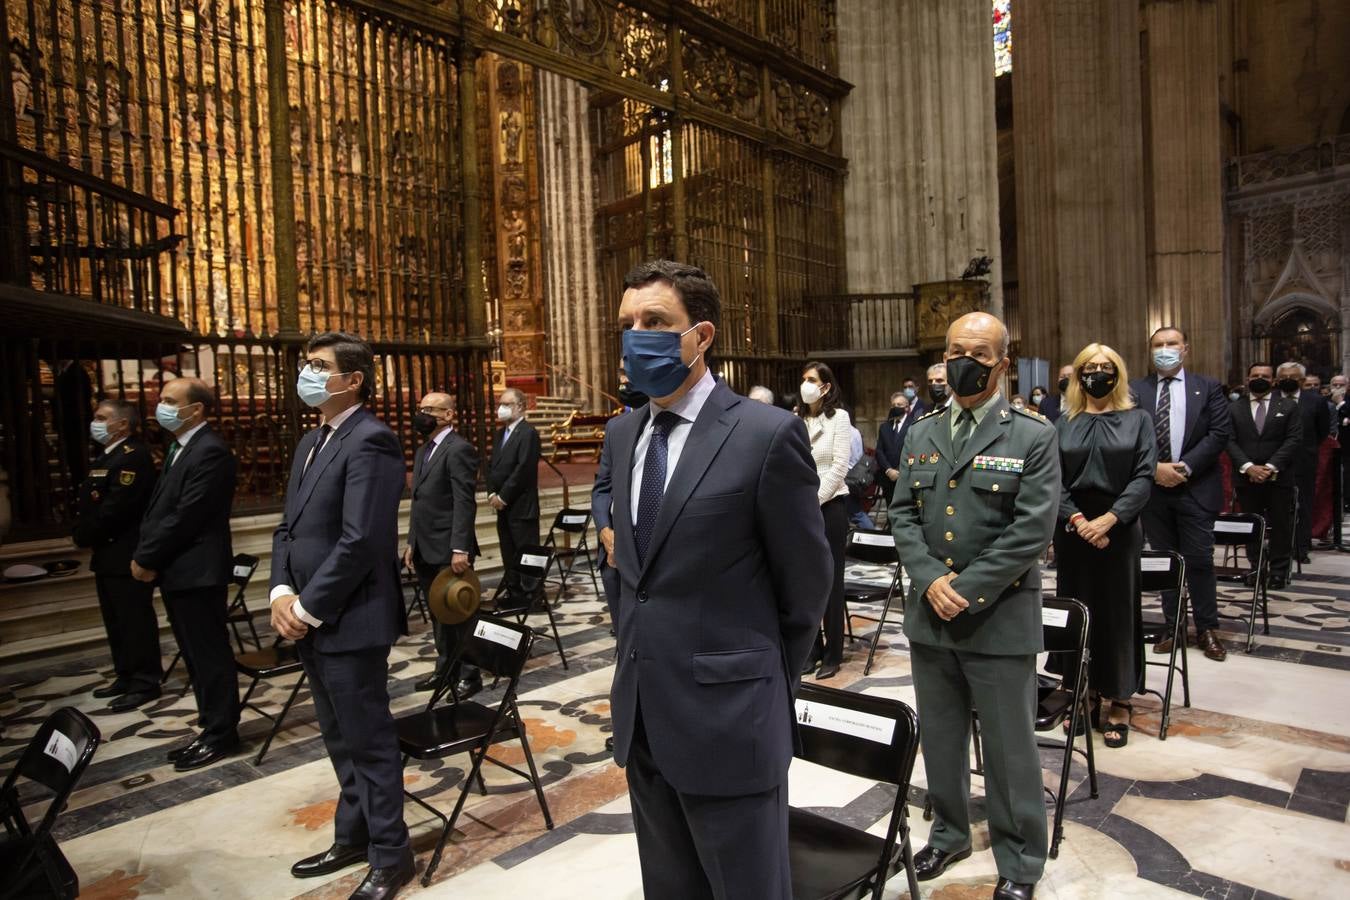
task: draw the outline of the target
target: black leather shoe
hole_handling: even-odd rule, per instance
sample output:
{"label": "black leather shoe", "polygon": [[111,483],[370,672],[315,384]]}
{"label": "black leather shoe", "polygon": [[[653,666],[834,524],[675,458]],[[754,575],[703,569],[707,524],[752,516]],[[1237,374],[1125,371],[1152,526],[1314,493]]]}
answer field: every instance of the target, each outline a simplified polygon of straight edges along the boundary
{"label": "black leather shoe", "polygon": [[606,751],[612,754],[614,750],[614,741],[613,737],[607,737],[604,745]]}
{"label": "black leather shoe", "polygon": [[962,851],[949,852],[929,845],[914,856],[914,863],[916,878],[921,881],[931,880],[942,875],[948,867],[971,856],[972,850],[969,846]]}
{"label": "black leather shoe", "polygon": [[127,693],[127,688],[117,683],[113,683],[99,688],[94,689],[91,693],[92,697],[96,699],[106,699],[119,696]]}
{"label": "black leather shoe", "polygon": [[838,664],[826,663],[820,666],[815,675],[815,680],[825,680],[833,677],[838,673],[840,668]]}
{"label": "black leather shoe", "polygon": [[1277,576],[1271,576],[1268,585],[1268,590],[1285,590],[1288,586],[1288,581],[1287,577]]}
{"label": "black leather shoe", "polygon": [[440,682],[440,676],[435,672],[417,681],[414,686],[414,690],[418,692],[425,692],[434,690]]}
{"label": "black leather shoe", "polygon": [[993,896],[994,900],[1033,900],[1035,889],[1035,884],[1029,884],[1017,883],[1005,878],[1000,878],[996,886]]}
{"label": "black leather shoe", "polygon": [[195,736],[190,742],[167,752],[166,757],[169,762],[175,762],[181,757],[190,751],[196,748],[200,743],[200,736]]}
{"label": "black leather shoe", "polygon": [[112,700],[108,705],[108,709],[114,712],[121,712],[130,710],[157,699],[161,696],[161,691],[156,689],[151,691],[143,691],[132,693],[125,693]]}
{"label": "black leather shoe", "polygon": [[464,700],[483,690],[483,684],[481,676],[470,679],[462,679],[455,685],[455,693],[459,700]]}
{"label": "black leather shoe", "polygon": [[360,885],[350,896],[350,900],[390,900],[397,895],[400,889],[411,881],[415,874],[414,861],[410,853],[407,858],[398,865],[380,868],[372,867]]}
{"label": "black leather shoe", "polygon": [[291,874],[297,878],[305,878],[325,876],[366,860],[368,855],[367,846],[347,846],[335,843],[324,852],[301,859],[291,867]]}
{"label": "black leather shoe", "polygon": [[813,674],[821,664],[822,661],[820,657],[814,656],[807,660],[802,669],[801,674],[804,676]]}
{"label": "black leather shoe", "polygon": [[235,753],[239,747],[237,741],[232,744],[220,746],[213,746],[200,742],[183,752],[174,762],[175,771],[184,772],[206,767]]}

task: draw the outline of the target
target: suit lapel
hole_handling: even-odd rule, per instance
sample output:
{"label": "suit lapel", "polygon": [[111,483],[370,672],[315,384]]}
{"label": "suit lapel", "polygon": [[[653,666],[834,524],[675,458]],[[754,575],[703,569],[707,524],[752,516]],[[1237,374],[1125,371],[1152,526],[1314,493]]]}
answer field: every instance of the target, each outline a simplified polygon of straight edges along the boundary
{"label": "suit lapel", "polygon": [[1190,445],[1194,430],[1200,416],[1205,399],[1206,387],[1200,380],[1198,376],[1191,376],[1189,373],[1183,385],[1185,394],[1185,424],[1182,447],[1183,453]]}
{"label": "suit lapel", "polygon": [[[1006,400],[1002,396],[989,408],[964,447],[959,457],[955,459],[953,473],[958,472],[970,463],[974,458],[998,439],[1010,425],[1014,414],[1010,410]],[[950,442],[950,426],[944,432]]]}
{"label": "suit lapel", "polygon": [[302,512],[327,466],[341,451],[342,442],[359,420],[367,414],[364,409],[358,409],[335,431],[327,442],[318,452],[302,476],[300,491],[297,497],[295,512],[296,518]]}
{"label": "suit lapel", "polygon": [[1158,382],[1156,374],[1152,374],[1143,380],[1146,388],[1142,395],[1136,398],[1140,407],[1144,409],[1149,413],[1150,417],[1156,419],[1156,407]]}
{"label": "suit lapel", "polygon": [[633,458],[638,436],[649,418],[648,405],[623,415],[609,434],[614,440],[614,445],[611,449],[611,484],[613,511],[612,520],[615,532],[617,556],[621,559],[637,559],[631,512],[631,493]]}
{"label": "suit lapel", "polygon": [[671,476],[663,497],[639,580],[656,557],[680,512],[735,426],[738,420],[725,412],[731,404],[726,402],[729,397],[735,403],[735,395],[719,383],[714,389],[693,424],[680,456],[677,467]]}
{"label": "suit lapel", "polygon": [[206,425],[185,445],[181,446],[171,466],[165,472],[161,466],[161,476],[157,480],[150,502],[152,505],[166,487],[166,483],[172,478],[176,481],[182,480],[176,474],[194,450],[199,447],[210,430],[210,426]]}

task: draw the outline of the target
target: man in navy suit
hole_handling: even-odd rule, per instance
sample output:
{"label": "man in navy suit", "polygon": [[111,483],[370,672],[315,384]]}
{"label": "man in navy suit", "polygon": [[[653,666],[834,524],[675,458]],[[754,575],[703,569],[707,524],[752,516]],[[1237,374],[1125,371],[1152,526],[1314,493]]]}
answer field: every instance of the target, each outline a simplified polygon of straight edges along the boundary
{"label": "man in navy suit", "polygon": [[[1184,363],[1190,347],[1181,329],[1167,325],[1154,332],[1149,341],[1156,373],[1130,383],[1138,406],[1153,417],[1159,456],[1151,498],[1143,513],[1143,527],[1153,550],[1176,551],[1184,556],[1197,642],[1208,658],[1221,662],[1227,653],[1218,636],[1216,581],[1213,566],[1213,525],[1224,505],[1223,484],[1218,458],[1233,436],[1229,404],[1218,381],[1185,370]],[[1163,592],[1162,599],[1166,619],[1175,623],[1178,601],[1175,592]],[[1168,636],[1153,646],[1154,653],[1169,653],[1173,644]]]}
{"label": "man in navy suit", "polygon": [[295,863],[291,871],[296,878],[323,876],[365,859],[372,866],[353,898],[390,898],[414,876],[413,857],[403,816],[402,765],[387,689],[389,647],[407,630],[398,569],[398,508],[405,482],[405,462],[398,438],[363,405],[373,396],[374,368],[371,346],[354,335],[331,331],[313,338],[306,349],[297,386],[301,400],[321,413],[321,425],[302,437],[296,448],[282,519],[274,534],[271,582],[272,624],[281,636],[295,641],[309,681],[322,734],[341,789],[334,820],[336,841],[328,850]]}
{"label": "man in navy suit", "polygon": [[922,413],[915,413],[914,408],[919,402],[916,397],[912,402],[903,390],[894,393],[891,397],[891,404],[887,420],[879,425],[875,448],[875,460],[877,464],[876,482],[881,486],[888,508],[899,473],[900,452],[909,426]]}
{"label": "man in navy suit", "polygon": [[1067,364],[1060,369],[1056,386],[1058,390],[1056,394],[1047,393],[1038,406],[1038,410],[1042,416],[1052,422],[1056,421],[1061,413],[1063,399],[1068,387],[1070,379],[1076,377],[1074,368],[1071,364]]}
{"label": "man in navy suit", "polygon": [[616,667],[611,695],[616,763],[626,768],[646,898],[750,897],[783,900],[792,895],[787,838],[787,771],[794,745],[793,693],[824,611],[832,565],[816,494],[818,482],[804,424],[784,411],[745,399],[714,379],[706,361],[720,322],[720,294],[703,270],[661,259],[640,265],[627,275],[619,314],[628,378],[652,402],[608,424],[605,444],[612,464],[612,543],[606,560],[616,568],[618,590],[613,609],[617,632]]}
{"label": "man in navy suit", "polygon": [[236,751],[239,742],[237,727],[240,717],[237,672],[226,624],[229,581],[232,575],[233,557],[229,516],[236,483],[237,462],[226,443],[206,421],[216,397],[212,389],[198,378],[177,378],[164,386],[155,415],[161,428],[174,436],[165,454],[162,473],[151,494],[130,564],[130,575],[138,581],[157,584],[192,682],[201,732],[190,744],[168,752],[177,772],[205,767]]}

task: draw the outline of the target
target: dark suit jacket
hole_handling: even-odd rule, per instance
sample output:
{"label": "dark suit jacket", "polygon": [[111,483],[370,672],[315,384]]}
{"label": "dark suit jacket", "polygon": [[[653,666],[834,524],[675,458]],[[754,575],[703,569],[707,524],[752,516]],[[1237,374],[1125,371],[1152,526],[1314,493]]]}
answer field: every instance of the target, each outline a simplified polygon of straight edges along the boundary
{"label": "dark suit jacket", "polygon": [[894,420],[889,419],[878,426],[878,433],[875,448],[875,457],[877,465],[877,481],[889,481],[885,474],[887,469],[899,469],[900,455],[906,434],[914,422],[923,415],[923,411],[911,411],[905,418],[898,433],[894,427]]}
{"label": "dark suit jacket", "polygon": [[90,570],[101,575],[130,577],[130,562],[139,540],[141,522],[156,484],[157,473],[149,450],[136,438],[128,438],[95,460],[80,490],[78,513],[73,533],[76,546],[92,548]]}
{"label": "dark suit jacket", "polygon": [[305,462],[318,441],[319,429],[310,430],[297,444],[282,519],[274,532],[271,585],[287,584],[297,593],[306,612],[324,622],[306,634],[316,650],[333,653],[391,645],[407,628],[399,577],[398,509],[406,476],[402,448],[393,432],[364,407],[358,409],[342,422],[305,470]]}
{"label": "dark suit jacket", "polygon": [[1248,462],[1258,465],[1272,464],[1277,470],[1276,483],[1292,485],[1295,480],[1296,460],[1301,450],[1302,420],[1297,402],[1290,398],[1276,397],[1273,393],[1268,404],[1264,429],[1257,433],[1249,399],[1244,397],[1232,402],[1230,409],[1233,427],[1233,437],[1230,441],[1227,450],[1234,468],[1233,479],[1240,484],[1247,479],[1237,471]]}
{"label": "dark suit jacket", "polygon": [[504,428],[498,431],[489,462],[486,480],[488,492],[497,494],[508,506],[502,511],[508,519],[538,519],[540,515],[538,492],[538,466],[540,458],[540,440],[537,430],[529,423],[523,420],[516,425],[509,441],[503,446]]}
{"label": "dark suit jacket", "polygon": [[1057,420],[1061,411],[1061,403],[1062,399],[1060,395],[1051,393],[1047,393],[1043,400],[1038,407],[1038,412],[1047,419],[1052,422]]}
{"label": "dark suit jacket", "polygon": [[[1228,400],[1218,382],[1187,370],[1185,374],[1186,401],[1185,406],[1185,432],[1183,437],[1181,460],[1191,469],[1191,476],[1185,484],[1173,489],[1162,488],[1155,483],[1154,492],[1187,491],[1206,509],[1217,514],[1224,506],[1222,472],[1216,464],[1220,453],[1226,449],[1232,436],[1232,426]],[[1156,420],[1158,377],[1156,372],[1144,378],[1132,381],[1129,386],[1138,406]]]}
{"label": "dark suit jacket", "polygon": [[475,493],[479,460],[473,447],[454,430],[443,438],[428,464],[425,455],[426,445],[419,449],[413,465],[412,502],[408,543],[425,563],[439,566],[450,565],[454,551],[463,551],[475,558],[479,552],[475,528],[477,507]]}
{"label": "dark suit jacket", "polygon": [[168,470],[160,475],[145,513],[133,559],[144,568],[159,572],[158,584],[164,592],[226,585],[233,574],[233,557],[229,517],[236,483],[237,461],[225,441],[207,424],[181,449]]}
{"label": "dark suit jacket", "polygon": [[1307,479],[1315,477],[1321,444],[1330,433],[1331,411],[1327,401],[1317,391],[1301,390],[1298,395],[1297,400],[1302,420],[1302,434],[1297,466],[1303,478]]}
{"label": "dark suit jacket", "polygon": [[761,792],[784,782],[794,746],[793,693],[823,614],[833,568],[817,496],[818,481],[804,424],[789,413],[743,398],[718,382],[695,421],[666,490],[644,565],[639,566],[631,511],[631,473],[635,444],[650,415],[640,410],[610,421],[605,439],[613,464],[612,496],[619,589],[612,610],[617,632],[617,661],[611,698],[617,763],[627,763],[640,696],[642,718],[653,756],[664,778],[680,792],[727,796]]}

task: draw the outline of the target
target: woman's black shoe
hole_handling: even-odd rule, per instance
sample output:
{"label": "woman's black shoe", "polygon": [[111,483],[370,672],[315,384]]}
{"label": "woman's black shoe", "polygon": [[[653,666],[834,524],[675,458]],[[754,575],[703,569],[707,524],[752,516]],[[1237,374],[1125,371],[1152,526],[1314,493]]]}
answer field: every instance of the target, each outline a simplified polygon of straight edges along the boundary
{"label": "woman's black shoe", "polygon": [[800,673],[804,676],[813,674],[820,665],[822,661],[818,658],[811,658],[807,662]]}

